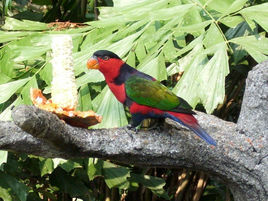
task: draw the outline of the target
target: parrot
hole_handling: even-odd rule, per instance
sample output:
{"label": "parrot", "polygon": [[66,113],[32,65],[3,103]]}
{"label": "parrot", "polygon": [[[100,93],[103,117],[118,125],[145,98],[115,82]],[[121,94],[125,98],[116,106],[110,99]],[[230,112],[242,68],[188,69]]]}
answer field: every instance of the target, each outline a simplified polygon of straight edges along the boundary
{"label": "parrot", "polygon": [[197,120],[193,115],[196,114],[192,109],[192,107],[182,98],[177,96],[173,92],[150,75],[143,73],[132,67],[122,60],[119,56],[112,52],[107,50],[99,50],[93,53],[92,57],[87,60],[87,69],[98,69],[104,76],[105,80],[111,91],[117,99],[121,103],[128,107],[131,114],[131,123],[129,128],[135,128],[140,125],[143,120],[149,118],[169,118],[185,126],[194,132],[198,136],[209,144],[216,146],[216,142],[199,124]]}

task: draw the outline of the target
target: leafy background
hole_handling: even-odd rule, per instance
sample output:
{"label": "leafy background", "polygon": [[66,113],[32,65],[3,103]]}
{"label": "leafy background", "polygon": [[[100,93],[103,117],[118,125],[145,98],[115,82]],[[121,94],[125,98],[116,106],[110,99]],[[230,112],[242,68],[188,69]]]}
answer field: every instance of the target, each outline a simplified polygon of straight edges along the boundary
{"label": "leafy background", "polygon": [[[106,49],[113,51],[123,58],[130,65],[157,78],[169,87],[178,95],[186,100],[195,108],[218,116],[223,119],[236,122],[239,112],[247,73],[254,65],[268,59],[268,41],[267,37],[268,25],[268,5],[265,1],[229,0],[161,0],[157,1],[143,0],[130,1],[116,0],[67,0],[63,1],[57,0],[24,0],[20,1],[4,0],[1,5],[0,60],[0,120],[11,120],[11,107],[23,104],[31,104],[28,91],[32,87],[41,89],[50,98],[51,70],[51,38],[56,34],[68,34],[72,36],[74,47],[73,51],[76,82],[79,94],[79,111],[92,109],[103,116],[103,122],[94,128],[107,128],[124,126],[128,123],[129,113],[115,98],[105,84],[103,76],[97,71],[88,71],[85,66],[87,60],[95,50]],[[222,182],[209,177],[204,173],[186,169],[172,170],[161,168],[143,168],[132,166],[123,166],[95,158],[72,160],[42,158],[23,154],[0,151],[0,200],[19,200],[23,201],[54,200],[142,200],[232,200],[229,190]]]}

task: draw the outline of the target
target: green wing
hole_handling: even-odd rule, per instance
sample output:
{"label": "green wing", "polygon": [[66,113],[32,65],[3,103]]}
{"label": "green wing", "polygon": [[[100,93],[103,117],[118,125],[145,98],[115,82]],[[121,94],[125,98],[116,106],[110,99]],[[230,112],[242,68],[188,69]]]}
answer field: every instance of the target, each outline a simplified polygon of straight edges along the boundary
{"label": "green wing", "polygon": [[191,107],[186,101],[181,98],[177,97],[173,92],[163,85],[158,81],[154,81],[150,80],[137,76],[133,76],[129,77],[125,83],[126,95],[132,100],[139,104],[148,106],[168,111],[174,111],[188,113],[195,113],[191,111]]}

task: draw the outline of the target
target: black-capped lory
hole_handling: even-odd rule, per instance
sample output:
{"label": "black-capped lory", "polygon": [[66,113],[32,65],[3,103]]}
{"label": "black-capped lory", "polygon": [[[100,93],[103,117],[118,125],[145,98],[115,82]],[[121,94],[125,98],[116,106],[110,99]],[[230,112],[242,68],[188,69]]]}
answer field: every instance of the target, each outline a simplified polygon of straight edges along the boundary
{"label": "black-capped lory", "polygon": [[217,145],[213,138],[208,135],[206,131],[202,129],[193,115],[195,113],[190,105],[183,99],[177,96],[171,91],[154,78],[146,74],[139,71],[125,63],[119,56],[112,52],[105,50],[99,50],[94,53],[92,57],[88,61],[86,66],[90,69],[97,69],[104,75],[106,83],[107,83],[111,91],[120,102],[128,107],[132,116],[131,123],[131,127],[136,128],[145,118],[169,118],[187,127],[208,143],[215,146]]}

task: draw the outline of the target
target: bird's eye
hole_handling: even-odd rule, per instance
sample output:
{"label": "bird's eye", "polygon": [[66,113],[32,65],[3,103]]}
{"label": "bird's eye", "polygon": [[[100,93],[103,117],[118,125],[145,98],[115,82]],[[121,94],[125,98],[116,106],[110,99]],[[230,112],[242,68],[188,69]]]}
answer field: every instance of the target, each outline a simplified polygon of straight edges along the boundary
{"label": "bird's eye", "polygon": [[105,56],[104,55],[103,60],[109,60],[111,58],[109,56]]}

